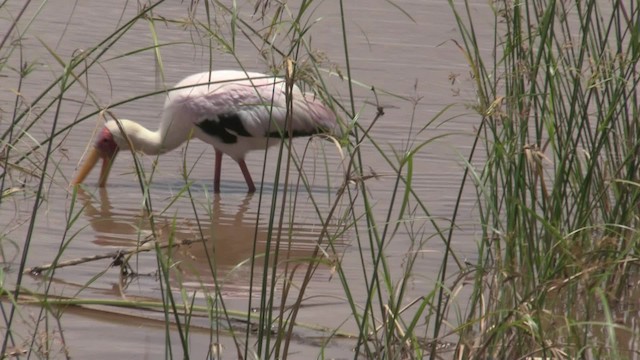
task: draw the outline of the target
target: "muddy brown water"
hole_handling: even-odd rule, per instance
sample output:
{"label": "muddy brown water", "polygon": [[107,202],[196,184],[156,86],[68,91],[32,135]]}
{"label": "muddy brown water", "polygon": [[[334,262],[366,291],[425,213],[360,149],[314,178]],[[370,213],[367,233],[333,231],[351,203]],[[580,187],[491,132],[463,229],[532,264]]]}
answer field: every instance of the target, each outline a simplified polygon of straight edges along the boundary
{"label": "muddy brown water", "polygon": [[[415,157],[415,176],[412,185],[441,227],[447,229],[463,170],[461,156],[467,156],[477,118],[463,115],[421,134],[417,131],[447,105],[467,102],[473,95],[464,58],[451,40],[458,37],[450,7],[443,1],[395,1],[414,21],[384,0],[351,0],[345,3],[352,77],[381,91],[379,99],[385,113],[371,132],[388,155],[445,133],[449,135],[424,147]],[[269,149],[261,208],[260,194],[246,195],[242,176],[234,161],[224,157],[221,196],[212,195],[213,151],[205,144],[191,142],[185,154],[185,147],[160,157],[154,171],[151,198],[157,235],[161,238],[194,239],[203,234],[206,241],[179,251],[180,275],[172,280],[194,290],[202,286],[213,288],[213,279],[195,275],[210,273],[203,247],[212,252],[218,275],[224,282],[222,293],[229,309],[247,311],[250,271],[239,263],[251,257],[254,234],[263,252],[267,235],[266,220],[273,190],[277,148]],[[143,196],[132,174],[133,163],[129,154],[119,154],[106,191],[97,191],[97,170],[89,178],[75,206],[86,206],[74,226],[64,235],[71,202],[67,186],[99,121],[95,116],[72,129],[51,158],[45,198],[40,207],[27,262],[30,267],[52,262],[63,240],[72,238],[63,254],[63,260],[104,253],[132,246],[152,232],[143,210]],[[14,53],[10,59],[12,67],[26,61],[36,69],[21,86],[20,94],[29,103],[63,70],[43,43],[64,60],[97,43],[136,13],[136,3],[89,1],[60,6],[48,1],[40,10],[31,5],[19,23],[23,36],[22,60]],[[61,319],[67,353],[76,358],[159,358],[166,352],[163,316],[124,310],[69,309]],[[123,57],[118,55],[153,45],[149,24],[140,20],[84,78],[92,92],[90,97],[76,85],[61,103],[58,126],[64,126],[100,107],[156,90],[159,83],[153,53],[146,51]],[[159,299],[161,288],[155,276],[143,276],[123,285],[116,268],[109,269],[107,260],[57,270],[49,293],[62,296],[109,299]],[[420,213],[389,242],[385,251],[395,282],[402,277],[406,256],[415,237],[425,242],[409,283],[410,300],[432,292],[445,248],[425,215]],[[188,32],[156,22],[159,41],[174,44],[160,48],[167,85],[174,84],[185,76],[208,69],[210,58],[215,69],[238,68],[236,59],[214,48],[211,58],[206,43]],[[301,310],[298,321],[352,332],[356,329],[339,280],[329,267],[320,267],[308,288],[309,305]],[[0,205],[0,227],[4,261],[9,266],[7,282],[13,281],[34,205],[34,181]],[[344,56],[338,3],[327,1],[315,10],[311,45],[324,53],[329,60],[344,69]],[[279,256],[304,257],[311,253],[321,226],[310,203],[304,195],[299,196],[294,215],[287,212],[287,224],[292,224],[291,249]],[[395,178],[390,167],[371,145],[364,146],[365,168],[382,176],[367,182],[376,220],[382,225],[390,205]],[[325,149],[333,192],[344,177],[338,154],[325,144],[314,145],[305,165],[323,210],[327,212],[326,176],[311,159],[322,157],[320,147]],[[457,255],[473,260],[476,252],[473,191],[469,186],[461,208],[458,231],[453,244]],[[349,232],[339,240],[338,249],[348,281],[357,300],[363,302],[365,290],[358,246]],[[160,95],[133,101],[112,110],[120,117],[137,120],[152,129],[158,121],[164,98]],[[2,133],[10,120],[18,82],[10,71],[3,71],[0,97]],[[16,151],[24,150],[48,135],[55,115],[55,105],[35,124]],[[366,87],[357,87],[355,100],[362,124],[369,124],[376,114],[374,95]],[[250,70],[267,71],[253,46],[238,35],[236,53],[241,63]],[[294,341],[293,358],[317,357],[321,342],[314,334]],[[209,331],[194,329],[190,344],[193,358],[204,358],[208,351]],[[326,347],[324,357],[351,358],[353,342],[338,339]],[[153,14],[167,18],[187,18],[188,4],[173,3],[160,5]],[[191,169],[190,178],[195,206],[184,197],[172,202],[185,183],[180,173],[184,158]],[[133,265],[140,274],[151,274],[158,268],[154,254],[140,254]],[[253,152],[246,160],[257,183],[263,168],[264,152]],[[3,34],[22,4],[10,3],[0,10],[4,15],[0,27]],[[39,309],[26,307],[16,330],[28,330]],[[339,98],[348,98],[347,83],[330,78],[330,92]],[[41,279],[25,277],[25,286],[43,292]],[[52,330],[52,351],[61,351],[61,336]],[[232,341],[221,339],[228,358],[234,358]],[[478,34],[490,39],[491,27],[478,23]],[[244,18],[251,20],[252,5],[239,6]],[[416,105],[383,92],[421,99]],[[152,172],[154,158],[146,157],[142,161],[147,172]],[[172,332],[174,354],[180,354],[177,332]],[[25,176],[13,171],[13,185],[19,185]],[[194,324],[208,330],[207,319],[197,319]],[[298,140],[295,147],[301,153],[307,141]],[[481,3],[471,11],[489,12]],[[202,4],[196,16],[205,16]],[[362,251],[368,251],[369,244],[363,243]]]}

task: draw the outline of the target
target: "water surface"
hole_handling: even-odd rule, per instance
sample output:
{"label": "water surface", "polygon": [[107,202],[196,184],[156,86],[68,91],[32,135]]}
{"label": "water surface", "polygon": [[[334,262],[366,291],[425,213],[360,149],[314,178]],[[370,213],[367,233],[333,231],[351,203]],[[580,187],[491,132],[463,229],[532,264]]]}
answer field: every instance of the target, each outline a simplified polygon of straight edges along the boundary
{"label": "water surface", "polygon": [[[96,189],[97,171],[90,176],[74,204],[74,213],[85,207],[70,229],[66,229],[72,204],[68,183],[101,120],[95,115],[70,130],[50,160],[44,199],[38,213],[27,262],[30,267],[51,263],[64,242],[63,259],[74,259],[136,246],[148,236],[170,241],[195,240],[195,244],[174,251],[179,270],[171,281],[192,290],[198,301],[203,301],[202,289],[214,289],[217,282],[228,309],[247,311],[250,299],[251,268],[242,262],[265,251],[269,237],[268,215],[274,189],[282,189],[283,181],[274,184],[278,149],[251,153],[246,160],[257,184],[264,169],[263,195],[247,195],[243,178],[235,163],[226,156],[223,163],[222,195],[212,195],[213,150],[198,141],[158,158],[142,157],[145,172],[154,178],[149,196],[154,212],[152,227],[130,156],[120,153],[106,191]],[[457,38],[455,22],[446,1],[395,1],[411,18],[385,1],[349,0],[345,5],[352,77],[366,86],[354,88],[359,121],[366,127],[375,117],[377,100],[386,113],[372,129],[371,135],[391,158],[427,140],[444,135],[415,154],[413,188],[425,202],[430,214],[416,212],[384,248],[395,282],[402,277],[407,255],[421,242],[419,261],[413,266],[408,298],[420,298],[433,290],[445,247],[428,218],[447,230],[463,172],[463,157],[467,157],[477,117],[461,116],[419,132],[444,106],[465,103],[473,96],[463,55],[450,40]],[[178,82],[183,77],[209,68],[222,69],[238,68],[238,60],[250,71],[268,71],[253,45],[238,35],[234,57],[215,47],[210,51],[201,34],[190,33],[173,24],[154,23],[159,41],[170,45],[160,48],[163,78],[152,51],[136,51],[154,44],[149,24],[140,20],[82,79],[91,92],[74,85],[59,106],[44,112],[15,151],[22,151],[47,138],[56,117],[58,129],[100,109]],[[31,6],[20,23],[25,29],[30,18],[36,16],[23,35],[23,58],[36,68],[21,86],[19,95],[30,104],[63,70],[51,52],[65,61],[96,44],[137,13],[135,3],[89,1],[63,6],[48,1],[38,12]],[[62,318],[65,345],[72,358],[159,358],[165,351],[163,315],[140,313],[131,310],[101,309],[69,309]],[[141,276],[130,282],[123,282],[117,268],[109,268],[110,260],[57,269],[50,293],[70,297],[121,299],[159,299],[161,286],[157,278],[157,260],[153,252],[139,254],[131,263]],[[330,266],[320,266],[307,290],[308,304],[299,314],[299,322],[335,327],[347,332],[357,329],[345,301],[342,285]],[[16,263],[28,230],[36,183],[22,173],[14,172],[13,183],[27,182],[22,194],[8,198],[0,207],[0,221],[5,263]],[[322,225],[305,191],[299,192],[295,207],[288,201],[284,217],[292,233],[284,234],[280,258],[306,258],[312,254]],[[344,181],[343,162],[329,143],[314,140],[304,166],[321,212],[327,214],[336,189]],[[344,72],[345,58],[338,5],[327,0],[313,12],[312,46]],[[369,196],[377,222],[384,225],[396,182],[393,169],[369,141],[363,145],[366,172],[380,176],[368,181]],[[364,303],[365,283],[359,251],[369,251],[369,243],[357,243],[351,231],[336,239],[336,251],[355,297]],[[152,129],[158,123],[164,98],[159,95],[141,98],[110,109],[119,117],[135,120]],[[473,189],[466,189],[453,246],[457,254],[474,259]],[[19,84],[16,77],[2,79],[0,98],[3,111],[0,130],[5,131]],[[210,342],[207,319],[195,319],[191,345],[193,358],[204,358]],[[153,11],[156,18],[185,19],[189,4],[162,4]],[[351,358],[353,342],[337,340],[326,349],[325,357]],[[326,75],[331,94],[348,104],[349,91],[345,81]],[[295,353],[317,357],[319,343],[311,337],[295,342]],[[239,12],[258,27],[265,26],[252,14],[252,5],[242,5]],[[42,292],[43,283],[39,277],[29,277],[24,285]],[[181,175],[185,165],[188,169],[192,201],[184,194],[185,178]],[[295,140],[297,154],[303,153],[307,140]],[[222,339],[229,358],[234,358],[231,341]],[[18,14],[18,4],[9,4],[4,14]],[[478,24],[478,35],[490,35],[492,29]],[[263,261],[259,258],[253,273],[261,275]],[[197,18],[205,18],[202,5],[195,10]],[[20,57],[14,55],[9,62],[18,67]],[[216,281],[210,275],[211,264],[215,264]],[[471,11],[488,11],[479,5]],[[453,113],[465,112],[461,105]],[[369,88],[377,89],[378,100]]]}

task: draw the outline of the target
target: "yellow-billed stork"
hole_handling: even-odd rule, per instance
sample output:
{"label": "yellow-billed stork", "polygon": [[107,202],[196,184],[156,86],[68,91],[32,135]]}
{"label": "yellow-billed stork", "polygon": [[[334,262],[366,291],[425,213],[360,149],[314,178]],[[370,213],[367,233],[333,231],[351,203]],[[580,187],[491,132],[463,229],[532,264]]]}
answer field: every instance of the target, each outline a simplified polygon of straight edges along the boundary
{"label": "yellow-billed stork", "polygon": [[[150,155],[160,154],[173,150],[191,137],[195,137],[213,146],[215,151],[214,192],[219,193],[222,153],[227,154],[239,164],[250,193],[256,189],[244,160],[246,154],[252,150],[260,150],[279,143],[280,139],[289,135],[289,130],[285,125],[287,114],[285,79],[259,73],[229,70],[196,73],[180,81],[167,95],[159,128],[153,132],[132,120],[109,120],[98,135],[94,145],[71,185],[82,183],[99,159],[103,160],[99,183],[100,187],[105,187],[110,168],[119,150],[130,149],[130,143],[134,150]],[[304,94],[295,84],[291,90],[292,106],[291,124],[293,136],[307,136],[321,132],[340,134],[334,112],[312,95]]]}

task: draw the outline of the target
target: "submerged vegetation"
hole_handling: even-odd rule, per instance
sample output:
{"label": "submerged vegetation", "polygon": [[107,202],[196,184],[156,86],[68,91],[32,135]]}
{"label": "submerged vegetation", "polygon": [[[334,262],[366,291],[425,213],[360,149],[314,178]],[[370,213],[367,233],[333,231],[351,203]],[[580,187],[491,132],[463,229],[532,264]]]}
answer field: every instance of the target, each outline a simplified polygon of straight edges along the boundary
{"label": "submerged vegetation", "polygon": [[[450,0],[450,11],[459,31],[446,45],[457,49],[474,97],[438,110],[431,119],[416,115],[419,100],[385,92],[383,84],[366,84],[352,76],[349,16],[343,2],[301,1],[294,4],[264,0],[242,5],[217,0],[175,5],[155,0],[135,8],[126,5],[111,33],[70,54],[58,52],[58,45],[31,34],[29,28],[39,21],[43,7],[26,0],[21,4],[1,3],[0,87],[0,280],[2,344],[0,358],[24,355],[29,358],[76,358],[77,344],[65,338],[72,314],[100,318],[117,314],[123,323],[140,322],[164,335],[165,344],[155,344],[166,358],[312,358],[453,358],[457,359],[580,358],[633,358],[640,352],[637,299],[640,198],[640,127],[638,95],[640,44],[640,10],[634,1],[493,1],[489,4]],[[292,79],[335,109],[346,132],[342,138],[315,138],[304,144],[284,141],[263,171],[264,189],[253,197],[225,202],[193,175],[203,156],[191,142],[181,154],[179,181],[162,182],[162,160],[132,154],[134,164],[122,172],[135,186],[120,185],[108,196],[106,191],[67,187],[79,155],[70,151],[69,140],[98,118],[116,117],[120,109],[166,93],[167,54],[184,52],[185,44],[206,69],[224,65],[253,71],[256,65]],[[435,214],[426,197],[412,185],[429,171],[416,171],[417,158],[446,135],[430,135],[431,130],[460,117],[474,126],[460,159],[459,185],[446,208],[451,209],[444,222]],[[153,60],[159,89],[109,101],[100,98],[97,83],[117,84],[111,65],[136,63],[142,57]],[[321,5],[337,14],[340,38],[331,39],[341,61],[330,57],[312,43]],[[409,109],[401,147],[387,145],[385,135],[376,131],[387,119],[381,96]],[[466,261],[455,240],[466,236],[460,218],[462,202],[473,202],[476,254]],[[92,227],[94,232],[114,236],[103,243],[115,249],[71,260],[69,254],[85,254]],[[243,258],[225,258],[223,231],[248,244]],[[437,273],[423,275],[424,254],[436,247]],[[140,208],[129,211],[110,204],[132,196],[139,197]],[[328,278],[336,292],[312,291],[320,276]],[[65,278],[64,271],[88,263],[77,281]],[[414,20],[400,1],[387,1],[388,8]],[[324,312],[344,313],[341,323],[326,325]],[[37,43],[48,63],[28,56]],[[55,217],[65,225],[48,234],[45,228]],[[387,195],[375,196],[379,179],[385,180]],[[385,170],[371,168],[371,157],[382,159]],[[136,42],[138,33],[150,34],[152,44]],[[113,343],[94,351],[102,358]],[[56,237],[43,246],[39,236]],[[128,223],[127,232],[117,232],[122,222]]]}

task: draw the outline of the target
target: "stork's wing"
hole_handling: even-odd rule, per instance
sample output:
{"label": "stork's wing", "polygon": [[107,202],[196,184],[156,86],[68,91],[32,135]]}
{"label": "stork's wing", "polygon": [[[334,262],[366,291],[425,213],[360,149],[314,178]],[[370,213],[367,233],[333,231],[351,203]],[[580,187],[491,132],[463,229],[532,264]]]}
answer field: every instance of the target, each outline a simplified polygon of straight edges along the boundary
{"label": "stork's wing", "polygon": [[[191,88],[182,89],[170,94],[164,113],[182,117],[181,121],[189,121],[210,134],[222,137],[226,133],[236,136],[259,137],[278,137],[284,132],[287,113],[285,86],[283,79],[271,78],[262,78],[224,83],[197,85]],[[294,135],[309,135],[318,132],[319,128],[332,128],[335,124],[335,116],[319,101],[308,96],[304,96],[298,88],[293,87],[293,110],[292,123]]]}

